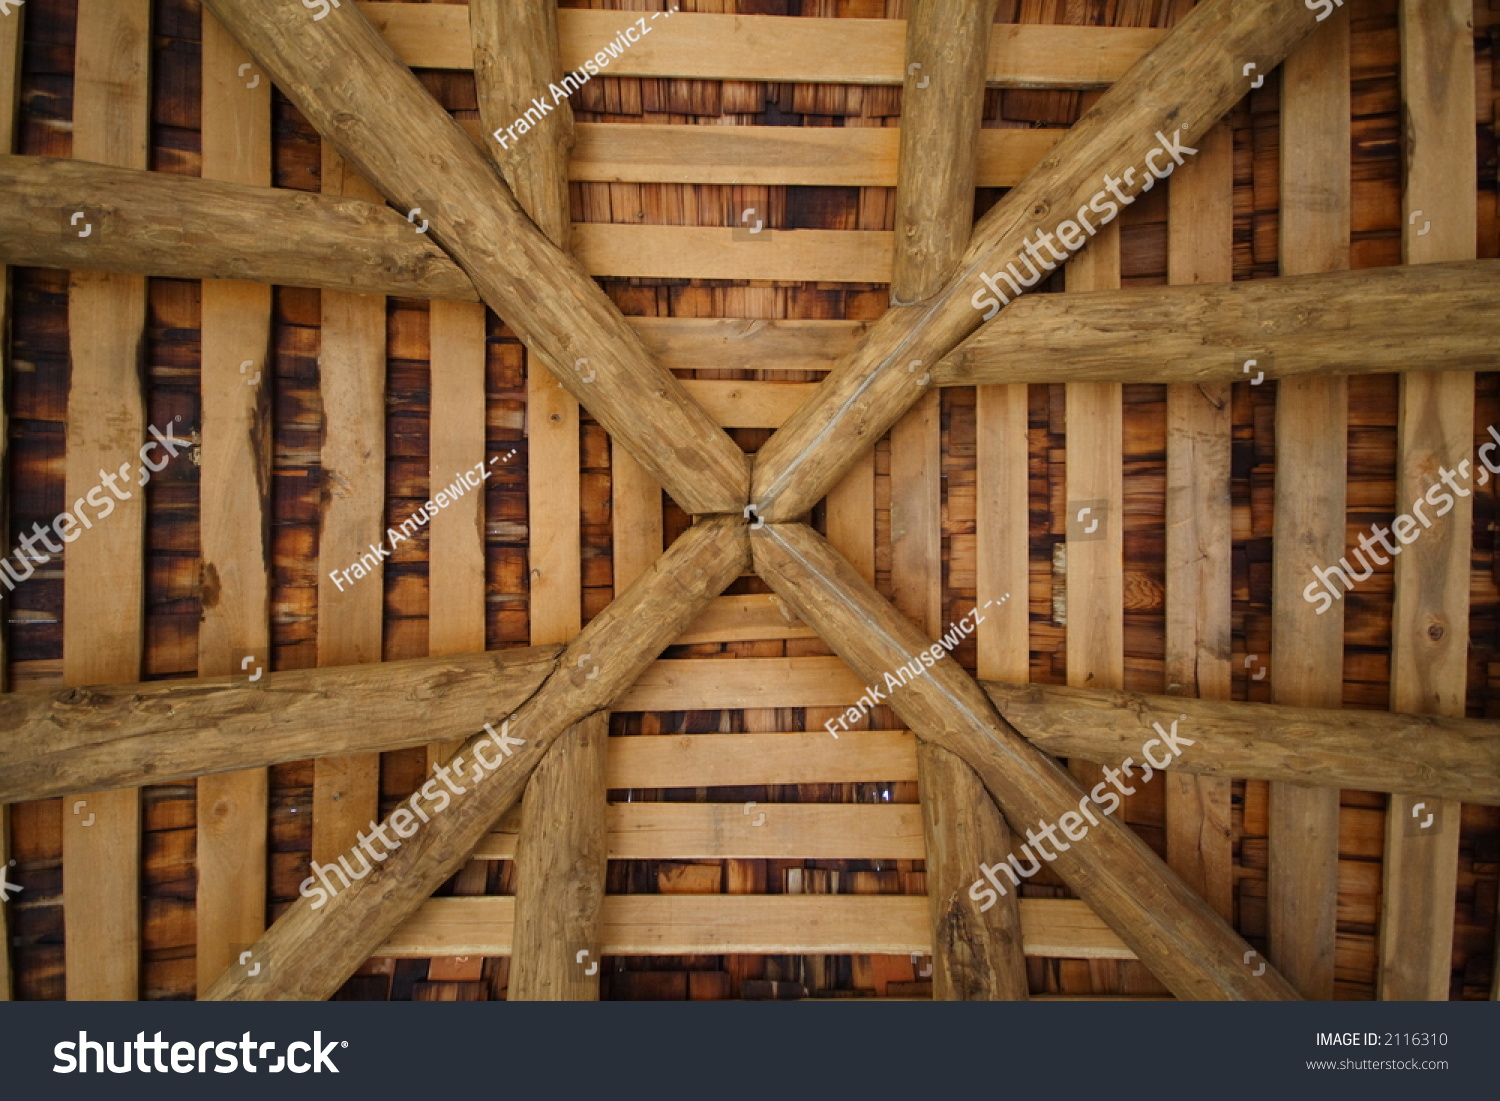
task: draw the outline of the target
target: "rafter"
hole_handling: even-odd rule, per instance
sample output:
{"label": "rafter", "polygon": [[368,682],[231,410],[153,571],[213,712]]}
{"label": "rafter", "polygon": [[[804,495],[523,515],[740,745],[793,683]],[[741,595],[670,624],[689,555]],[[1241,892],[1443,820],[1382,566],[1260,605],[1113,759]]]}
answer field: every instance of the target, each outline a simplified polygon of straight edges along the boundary
{"label": "rafter", "polygon": [[342,156],[399,207],[414,209],[436,192],[443,197],[427,215],[431,235],[468,273],[484,299],[549,365],[568,364],[558,378],[690,513],[741,512],[748,478],[748,458],[687,396],[677,379],[650,359],[637,336],[597,284],[557,249],[522,211],[510,191],[469,138],[396,57],[354,5],[344,5],[313,24],[306,9],[272,0],[210,0],[210,8]]}
{"label": "rafter", "polygon": [[1025,297],[1017,301],[947,356],[932,372],[936,386],[960,386],[1023,382],[1119,381],[1136,383],[1195,384],[1255,381],[1310,375],[1364,374],[1419,370],[1491,370],[1500,364],[1500,260],[1478,260],[1285,277],[1277,279]]}
{"label": "rafter", "polygon": [[1100,99],[1025,180],[980,220],[958,273],[926,304],[891,309],[875,326],[861,346],[825,379],[818,393],[758,452],[750,494],[759,515],[779,522],[804,515],[924,392],[923,375],[981,323],[987,289],[979,275],[998,272],[1023,252],[1025,239],[1042,230],[1054,232],[1105,192],[1105,176],[1132,175],[1114,182],[1131,202],[1151,178],[1141,166],[1148,152],[1168,133],[1189,147],[1245,94],[1251,81],[1241,74],[1246,63],[1268,72],[1316,23],[1308,9],[1282,0],[1209,0],[1197,7]]}
{"label": "rafter", "polygon": [[[882,703],[893,708],[920,735],[957,754],[976,771],[1009,820],[1019,828],[1058,823],[1064,813],[1079,818],[1078,809],[1090,799],[1056,763],[1030,746],[994,709],[978,685],[952,660],[917,665],[922,672],[897,689],[884,680],[932,644],[895,610],[811,529],[798,524],[767,524],[750,532],[757,571],[862,678],[891,689]],[[1268,970],[1257,978],[1244,963],[1248,949],[1227,923],[1186,887],[1132,831],[1105,814],[1081,840],[1059,843],[1053,866],[1178,997],[1212,1000],[1283,1000],[1297,997],[1280,975]],[[1004,861],[1009,853],[994,853],[993,860]]]}

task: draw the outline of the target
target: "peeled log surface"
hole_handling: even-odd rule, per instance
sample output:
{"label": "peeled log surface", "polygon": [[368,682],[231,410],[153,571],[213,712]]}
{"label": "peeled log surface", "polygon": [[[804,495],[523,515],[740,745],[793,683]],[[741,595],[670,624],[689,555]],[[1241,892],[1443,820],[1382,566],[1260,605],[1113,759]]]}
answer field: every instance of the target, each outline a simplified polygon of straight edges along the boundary
{"label": "peeled log surface", "polygon": [[265,674],[253,684],[243,675],[0,694],[0,803],[23,802],[66,794],[131,787],[310,758],[397,749],[441,738],[469,737],[487,721],[510,712],[532,695],[556,666],[561,647],[548,646],[345,667],[312,668]]}
{"label": "peeled log surface", "polygon": [[[1175,875],[1134,833],[1114,819],[1103,815],[1082,839],[1055,854],[1054,868],[1177,997],[1201,1000],[1292,1000],[1297,993],[1270,968],[1257,977],[1243,962],[1250,950],[1229,925]],[[997,714],[982,690],[954,661],[941,659],[902,687],[890,689],[887,703],[922,737],[962,757],[981,779],[1010,822],[1020,830],[1054,822],[1087,800],[1079,785],[1051,759],[1031,745]],[[933,644],[869,585],[817,534],[803,525],[771,524],[750,531],[756,570],[862,677],[875,686]],[[1009,854],[997,851],[991,858],[999,862]]]}
{"label": "peeled log surface", "polygon": [[[1138,174],[1160,131],[1173,134],[1189,147],[1250,90],[1250,78],[1239,75],[1247,62],[1268,73],[1316,25],[1313,12],[1284,0],[1209,0],[1197,6],[1080,119],[1021,185],[1013,189],[979,221],[959,272],[925,305],[893,308],[874,326],[860,348],[829,375],[816,395],[758,452],[751,493],[758,514],[771,522],[790,520],[808,512],[925,391],[925,370],[934,366],[982,322],[972,298],[989,293],[979,275],[997,272],[1016,260],[1025,239],[1042,230],[1054,231],[1102,192],[1104,174],[1119,174],[1132,165]],[[1131,198],[1145,183],[1139,174],[1120,191]]]}
{"label": "peeled log surface", "polygon": [[744,452],[695,405],[671,373],[653,361],[618,309],[577,263],[560,251],[526,215],[491,163],[417,80],[352,3],[314,23],[306,8],[273,0],[210,0],[209,7],[336,150],[401,210],[428,205],[429,232],[469,274],[484,300],[550,367],[568,365],[557,378],[690,514],[742,512],[750,464]]}
{"label": "peeled log surface", "polygon": [[[3,155],[0,166],[0,259],[9,264],[189,279],[225,279],[425,298],[479,301],[471,281],[441,249],[391,208],[358,200],[51,158]],[[88,238],[62,232],[71,212],[81,209],[95,215]]]}
{"label": "peeled log surface", "polygon": [[1500,805],[1500,723],[1438,716],[1305,708],[1270,704],[1158,696],[1039,685],[981,684],[1002,716],[1033,744],[1050,755],[1081,759],[1116,766],[1129,754],[1140,760],[1143,744],[1157,737],[1153,722],[1192,741],[1171,764],[1172,771],[1356,790],[1428,794],[1477,804]]}
{"label": "peeled log surface", "polygon": [[1167,384],[1253,381],[1262,371],[1266,378],[1438,370],[1495,370],[1500,364],[1500,260],[1495,259],[1308,275],[1246,282],[1025,297],[1014,303],[951,354],[932,373],[938,386],[963,386],[989,383],[1108,381]]}
{"label": "peeled log surface", "polygon": [[[491,748],[499,767],[480,784],[459,784],[449,803],[366,875],[315,909],[307,896],[295,901],[254,949],[254,959],[266,961],[266,970],[250,981],[233,968],[206,994],[209,1000],[325,1000],[464,863],[523,792],[531,774],[563,730],[608,707],[724,588],[750,568],[750,552],[743,517],[702,518],[680,537],[654,565],[583,629],[559,660],[559,668],[509,720],[508,736],[525,741],[503,759]],[[450,762],[475,760],[475,746],[487,733],[471,738]],[[507,716],[497,705],[488,717],[497,724]]]}

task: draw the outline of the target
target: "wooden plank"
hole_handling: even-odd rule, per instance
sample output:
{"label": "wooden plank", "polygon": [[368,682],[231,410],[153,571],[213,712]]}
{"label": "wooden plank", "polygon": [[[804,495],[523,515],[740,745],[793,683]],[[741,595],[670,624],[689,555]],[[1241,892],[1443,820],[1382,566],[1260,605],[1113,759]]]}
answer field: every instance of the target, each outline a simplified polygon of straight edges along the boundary
{"label": "wooden plank", "polygon": [[609,789],[703,787],[757,784],[897,782],[917,780],[916,737],[905,731],[852,731],[835,740],[821,729],[810,732],[639,736],[620,739],[611,749],[606,782]]}
{"label": "wooden plank", "polygon": [[[198,671],[201,676],[262,675],[271,665],[269,548],[271,464],[270,287],[261,284],[206,280],[201,287],[200,354],[203,429],[199,520],[204,596],[198,639]],[[264,768],[204,777],[197,781],[196,986],[202,992],[264,931],[269,779]],[[250,58],[210,14],[202,19],[202,175],[260,187],[271,185],[271,89],[264,79],[251,89],[243,75]],[[247,657],[254,670],[241,667]]]}
{"label": "wooden plank", "polygon": [[[1031,235],[1066,230],[1083,234],[1072,218],[1106,193],[1101,188],[1104,175],[1133,167],[1119,197],[1130,202],[1148,183],[1138,167],[1156,149],[1195,141],[1241,98],[1251,82],[1231,79],[1251,59],[1264,70],[1274,67],[1315,22],[1311,11],[1274,0],[1208,0],[1194,8],[1073,127],[1039,168],[980,219],[959,273],[927,305],[891,310],[876,324],[858,349],[826,378],[817,395],[757,453],[751,495],[759,514],[774,522],[795,520],[822,498],[863,451],[881,437],[918,398],[907,367],[914,360],[935,364],[1001,306],[979,278],[1016,262]],[[1046,211],[1040,224],[1033,212]]]}
{"label": "wooden plank", "polygon": [[[444,196],[430,218],[430,233],[470,272],[485,300],[550,368],[560,368],[560,380],[612,436],[628,444],[636,457],[692,515],[739,512],[746,496],[749,458],[689,400],[671,374],[652,362],[607,295],[527,217],[482,153],[418,81],[382,44],[380,37],[353,5],[331,10],[309,37],[305,9],[294,10],[276,0],[210,0],[211,9],[252,53],[314,126],[334,138],[340,153],[400,209],[414,207],[438,179]],[[658,446],[663,435],[676,441],[672,449]]]}
{"label": "wooden plank", "polygon": [[[1343,676],[1343,603],[1323,615],[1302,596],[1311,570],[1337,562],[1345,548],[1347,386],[1342,378],[1307,377],[1279,383],[1276,411],[1276,471],[1273,558],[1272,695],[1276,703],[1331,708],[1340,707]],[[1282,87],[1280,256],[1283,275],[1347,269],[1350,226],[1350,163],[1346,154],[1350,121],[1349,10],[1336,11],[1285,63]],[[1268,899],[1269,953],[1305,998],[1323,1000],[1333,998],[1338,879],[1338,790],[1275,783],[1270,792]]]}
{"label": "wooden plank", "polygon": [[662,488],[645,468],[617,443],[611,442],[612,557],[614,588],[616,594],[622,592],[649,568],[662,552],[665,538]]}
{"label": "wooden plank", "polygon": [[691,279],[695,278],[837,282],[890,282],[894,235],[889,231],[861,230],[770,229],[769,241],[738,240],[735,227],[714,227],[589,223],[578,223],[573,230],[574,251],[585,270],[596,277]]}
{"label": "wooden plank", "polygon": [[677,642],[679,646],[705,643],[817,637],[773,594],[747,594],[716,597]]}
{"label": "wooden plank", "polygon": [[[252,984],[223,979],[208,993],[211,999],[326,999],[473,852],[503,813],[518,800],[530,774],[562,731],[591,714],[606,708],[720,591],[749,567],[746,529],[742,517],[701,516],[636,583],[590,622],[559,660],[566,674],[550,677],[510,720],[508,737],[519,740],[504,745],[488,730],[471,738],[463,752],[486,769],[484,754],[493,754],[494,770],[460,784],[445,806],[381,863],[383,875],[359,879],[330,898],[301,898],[275,923],[256,948],[258,957],[278,961]],[[608,654],[595,675],[583,671],[581,657]]]}
{"label": "wooden plank", "polygon": [[[568,176],[578,181],[783,186],[895,187],[897,181],[901,132],[898,128],[750,126],[698,126],[603,123],[580,123]],[[984,129],[977,133],[976,185],[983,187],[1011,187],[1019,183],[1063,136],[1060,129]],[[478,137],[488,133],[476,125],[472,132]]]}
{"label": "wooden plank", "polygon": [[[816,533],[802,525],[770,524],[749,528],[755,568],[852,667],[890,690],[885,701],[920,734],[960,755],[977,772],[1010,821],[1051,822],[1091,802],[1066,773],[1028,743],[998,715],[978,685],[952,661],[919,662],[914,676],[909,663],[927,646],[925,636],[866,584]],[[1283,1000],[1296,995],[1273,970],[1254,977],[1243,965],[1244,942],[1130,831],[1106,813],[1083,839],[1052,854],[1054,868],[1178,996]],[[906,667],[905,684],[884,681],[884,675]]]}
{"label": "wooden plank", "polygon": [[816,383],[683,380],[684,387],[692,398],[699,403],[716,423],[724,427],[765,428],[778,428],[789,418],[816,387]]}
{"label": "wooden plank", "polygon": [[[604,69],[605,75],[811,83],[902,84],[906,21],[890,19],[805,18],[677,12],[668,19],[648,19],[647,32]],[[1162,31],[1147,29],[1006,24],[993,28],[989,52],[988,83],[1008,87],[1100,87],[1115,81],[1161,38]],[[427,11],[407,3],[362,3],[358,5],[407,66],[429,68],[465,69],[474,67],[464,6]],[[638,18],[635,12],[560,9],[558,19],[563,69],[577,71]],[[826,47],[829,41],[841,43],[833,57]]]}
{"label": "wooden plank", "polygon": [[[66,921],[66,993],[69,1000],[135,1000],[139,994],[140,912],[140,803],[138,790],[121,790],[65,801],[74,813],[63,813],[63,891]],[[146,422],[141,357],[146,301],[144,278],[77,273],[70,276],[68,341],[71,364],[68,405],[65,501],[77,501],[99,484],[100,470],[136,470]],[[63,625],[63,670],[66,683],[77,685],[138,678],[143,657],[145,493],[138,490],[118,504],[106,528],[76,534],[65,555]],[[148,0],[80,0],[78,11],[73,99],[73,157],[145,169],[148,157],[150,12]]]}
{"label": "wooden plank", "polygon": [[[765,803],[616,803],[606,809],[607,859],[924,859],[921,808],[915,805],[799,804]],[[520,816],[512,811],[474,852],[475,859],[515,859]]]}
{"label": "wooden plank", "polygon": [[1167,288],[1139,288],[1109,293],[1029,296],[1018,301],[943,360],[932,372],[937,386],[1028,381],[1119,381],[1203,385],[1315,375],[1365,374],[1454,368],[1495,369],[1500,326],[1491,307],[1500,289],[1500,261],[1484,260]]}
{"label": "wooden plank", "polygon": [[671,659],[654,662],[614,704],[615,711],[653,711],[848,706],[867,690],[863,682],[837,657],[794,658]]}
{"label": "wooden plank", "polygon": [[[1166,582],[1165,670],[1169,694],[1216,700],[1230,699],[1232,634],[1231,388],[1223,383],[1207,386],[1173,386],[1167,390]],[[1229,284],[1233,278],[1233,132],[1222,123],[1203,139],[1199,155],[1172,177],[1169,193],[1169,280],[1177,284]],[[1231,783],[1228,778],[1170,774],[1165,780],[1168,864],[1228,922],[1234,919],[1234,882]]]}
{"label": "wooden plank", "polygon": [[[0,22],[0,155],[14,152],[20,88],[24,11],[17,10],[14,18]],[[9,310],[10,306],[10,274],[8,268],[0,266],[0,538],[9,546],[9,465],[8,460],[9,380],[11,372]],[[12,998],[11,938],[8,905],[0,904],[0,1002]],[[9,807],[0,803],[0,876],[10,870]],[[10,691],[9,639],[0,628],[0,691]]]}
{"label": "wooden plank", "polygon": [[[611,955],[667,955],[872,953],[903,955],[932,949],[925,900],[915,896],[781,895],[611,895],[604,898],[601,953]],[[507,897],[431,899],[378,949],[381,956],[418,958],[454,954],[493,956],[510,954],[513,901]],[[1088,959],[1132,959],[1132,953],[1081,903],[1071,900],[1026,899],[1020,903],[1027,956]]]}
{"label": "wooden plank", "polygon": [[[383,653],[384,561],[375,548],[385,549],[385,449],[386,305],[383,297],[328,291],[322,293],[319,365],[323,415],[321,463],[323,481],[318,552],[318,663],[323,666],[344,666],[380,662]],[[357,833],[379,817],[379,755],[319,757],[314,770],[312,860],[328,864],[356,843]],[[379,202],[379,194],[325,142],[322,148],[323,193]]]}
{"label": "wooden plank", "polygon": [[1282,781],[1309,786],[1412,793],[1431,790],[1444,797],[1500,806],[1500,725],[1495,722],[1360,710],[1350,711],[1148,695],[1126,692],[1104,693],[1054,686],[1010,685],[987,681],[983,685],[999,711],[1032,743],[1053,756],[1075,756],[1114,766],[1173,723],[1181,723],[1183,736],[1195,742],[1167,767],[1169,772]]}
{"label": "wooden plank", "polygon": [[629,321],[650,353],[671,370],[692,369],[829,371],[854,348],[858,339],[868,328],[869,322],[838,320],[783,320],[632,317]]}
{"label": "wooden plank", "polygon": [[[1400,10],[1404,135],[1403,258],[1409,265],[1476,258],[1477,198],[1470,171],[1477,158],[1474,112],[1475,69],[1472,6],[1467,0],[1404,1]],[[1393,796],[1387,809],[1378,988],[1381,1000],[1447,1000],[1450,996],[1462,805],[1425,796]],[[1394,709],[1463,717],[1467,692],[1473,495],[1457,493],[1455,507],[1407,545],[1394,563],[1395,606],[1392,615],[1391,700]],[[1440,470],[1470,471],[1473,462],[1474,380],[1470,373],[1446,373],[1402,376],[1398,427],[1397,508],[1402,510],[1436,486],[1443,492]]]}

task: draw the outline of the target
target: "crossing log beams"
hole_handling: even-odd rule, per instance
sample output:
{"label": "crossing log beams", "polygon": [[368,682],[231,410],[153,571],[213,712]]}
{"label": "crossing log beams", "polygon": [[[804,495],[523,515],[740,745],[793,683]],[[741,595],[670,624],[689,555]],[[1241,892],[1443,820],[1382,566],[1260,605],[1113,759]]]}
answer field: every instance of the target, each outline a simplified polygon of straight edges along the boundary
{"label": "crossing log beams", "polygon": [[[987,54],[996,0],[914,0],[907,23],[907,73],[902,102],[902,144],[897,193],[895,260],[891,288],[892,306],[919,302],[938,292],[953,273],[971,233],[979,132],[983,105]],[[933,995],[936,1000],[1016,1000],[1028,995],[1016,899],[1010,895],[982,916],[963,897],[978,864],[988,853],[1009,851],[1009,835],[1002,817],[971,768],[948,750],[923,739],[918,748],[919,781],[927,857],[926,885],[933,928]],[[943,634],[942,563],[941,399],[931,388],[891,432],[891,579],[895,606],[931,640]]]}
{"label": "crossing log beams", "polygon": [[[144,554],[145,488],[137,486],[145,427],[142,349],[147,285],[144,277],[77,272],[70,277],[68,338],[71,369],[68,402],[65,501],[78,501],[100,482],[100,471],[124,471],[131,495],[97,531],[86,531],[67,547],[64,574],[63,670],[65,683],[76,685],[135,679],[140,676],[144,641]],[[139,993],[140,919],[140,797],[134,789],[92,793],[82,806],[69,799],[62,815],[67,998],[71,1000],[135,1000]],[[150,0],[79,0],[72,153],[75,158],[145,169],[149,153]]]}
{"label": "crossing log beams", "polygon": [[[1166,581],[1165,668],[1168,694],[1212,700],[1229,700],[1232,638],[1231,389],[1227,383],[1169,386],[1167,393]],[[1200,140],[1200,154],[1172,177],[1169,192],[1169,280],[1178,284],[1229,284],[1233,278],[1233,133],[1227,124],[1219,124]],[[1227,776],[1209,777],[1172,772],[1165,779],[1168,863],[1227,923],[1234,921],[1231,783]]]}
{"label": "crossing log beams", "polygon": [[[516,859],[516,924],[508,996],[511,1000],[597,1000],[599,988],[599,914],[605,887],[605,756],[608,744],[608,713],[601,711],[560,734],[527,785]],[[528,516],[530,631],[533,644],[568,643],[582,627],[578,403],[553,379],[572,367],[552,361],[540,369],[547,353],[533,349],[527,372]],[[481,118],[491,133],[523,115],[534,92],[561,79],[555,5],[551,0],[472,0],[469,10]],[[568,251],[571,227],[567,171],[574,138],[571,105],[562,101],[523,143],[481,139],[497,160],[518,202],[559,250]],[[579,952],[591,954],[593,967],[579,960]]]}
{"label": "crossing log beams", "polygon": [[[208,993],[211,999],[317,1000],[329,997],[342,981],[473,852],[505,811],[519,798],[528,778],[562,730],[608,707],[721,591],[750,566],[750,553],[742,516],[701,518],[632,586],[589,624],[562,655],[559,670],[514,714],[506,736],[523,741],[503,757],[493,741],[479,750],[499,762],[496,773],[476,785],[466,768],[447,805],[369,872],[315,910],[307,897],[300,900],[279,919],[256,948],[256,958],[269,960],[269,982],[246,983],[226,976]],[[460,755],[473,762],[477,744],[492,739],[488,731],[469,740]],[[587,654],[597,660],[598,675],[579,662]],[[490,719],[497,724],[507,713],[498,707]]]}
{"label": "crossing log beams", "polygon": [[[1302,596],[1313,570],[1336,563],[1344,552],[1346,515],[1347,385],[1343,377],[1300,377],[1279,383],[1275,422],[1276,472],[1273,532],[1272,696],[1276,703],[1333,709],[1341,706],[1343,674],[1343,601],[1323,614]],[[1284,276],[1348,269],[1350,231],[1350,162],[1347,148],[1350,123],[1349,8],[1338,9],[1286,62],[1282,77],[1280,260]],[[1269,791],[1268,942],[1270,955],[1306,999],[1329,1000],[1334,996],[1339,840],[1339,790],[1277,782]]]}
{"label": "crossing log beams", "polygon": [[[200,513],[202,621],[198,639],[198,673],[203,677],[263,675],[270,667],[269,511],[271,476],[270,395],[274,386],[270,366],[271,289],[265,284],[206,279],[201,286],[200,381],[203,420]],[[264,768],[202,777],[197,782],[196,988],[201,993],[264,932],[269,779]],[[248,88],[240,74],[249,58],[210,14],[202,19],[202,171],[203,177],[268,188],[271,181],[270,81]],[[241,663],[247,656],[257,671],[243,670]]]}
{"label": "crossing log beams", "polygon": [[[1248,62],[1265,72],[1274,67],[1315,24],[1310,10],[1278,0],[1209,0],[1198,6],[1101,98],[1099,104],[1075,124],[1032,174],[980,220],[958,273],[928,304],[895,308],[874,325],[860,347],[832,372],[817,392],[758,453],[751,494],[759,515],[778,522],[806,514],[865,449],[877,441],[918,398],[911,363],[935,364],[981,323],[988,291],[980,274],[999,272],[1023,253],[1025,240],[1042,229],[1052,233],[1104,195],[1106,172],[1128,200],[1145,186],[1142,163],[1162,132],[1190,147],[1248,91],[1251,78],[1239,76]],[[1130,168],[1129,180],[1115,178]]]}
{"label": "crossing log beams", "polygon": [[178,781],[207,774],[254,768],[326,754],[376,753],[439,739],[464,737],[497,712],[508,713],[531,696],[556,665],[560,647],[540,647],[340,668],[288,670],[248,682],[247,675],[0,694],[0,804],[124,786]]}
{"label": "crossing log beams", "polygon": [[[1011,822],[1058,827],[1065,813],[1083,823],[1078,807],[1090,801],[1067,773],[1030,745],[996,713],[981,689],[953,662],[939,659],[898,689],[884,681],[931,645],[909,621],[887,603],[812,530],[801,525],[771,524],[750,531],[757,570],[860,676],[889,694],[888,702],[914,730],[923,731],[971,765]],[[1256,978],[1242,961],[1248,950],[1232,929],[1174,875],[1130,830],[1103,814],[1084,837],[1054,853],[1056,869],[1179,998],[1273,1000],[1296,998],[1294,990],[1269,968]],[[971,874],[983,882],[978,866]]]}
{"label": "crossing log beams", "polygon": [[[22,29],[25,10],[18,10],[13,17],[0,21],[0,154],[7,155],[14,151],[21,64]],[[10,359],[9,309],[10,281],[8,268],[0,267],[0,542],[10,546],[8,498],[8,427]],[[0,1002],[12,997],[12,979],[10,957],[9,907],[0,902]],[[0,801],[0,879],[10,872],[9,808]],[[3,623],[0,623],[0,693],[9,688],[8,642]]]}
{"label": "crossing log beams", "polygon": [[985,680],[982,685],[1003,717],[1037,747],[1052,756],[1079,757],[1102,764],[1116,765],[1153,735],[1152,724],[1180,720],[1182,736],[1194,739],[1193,746],[1170,764],[1168,773],[1283,781],[1332,788],[1393,792],[1431,792],[1444,798],[1500,806],[1500,724],[1490,721],[1356,710],[1326,710],[1267,704],[1101,692],[1056,686],[1002,684]]}
{"label": "crossing log beams", "polygon": [[[1391,707],[1396,710],[1462,717],[1465,713],[1468,672],[1471,549],[1473,541],[1474,377],[1458,371],[1401,376],[1395,512],[1404,514],[1433,487],[1445,494],[1440,472],[1458,470],[1471,487],[1455,495],[1455,507],[1415,537],[1394,562],[1395,603],[1392,618]],[[1471,260],[1477,256],[1476,226],[1473,5],[1466,0],[1403,0],[1400,13],[1404,156],[1403,259],[1406,264]],[[1448,1000],[1450,992],[1462,804],[1424,794],[1392,797],[1387,808],[1378,990],[1381,1000]]]}
{"label": "crossing log beams", "polygon": [[430,219],[430,232],[470,275],[485,301],[549,364],[568,365],[559,378],[614,438],[621,441],[690,513],[742,513],[748,481],[748,458],[689,397],[671,373],[651,360],[634,330],[580,266],[563,255],[528,218],[475,144],[418,83],[352,3],[331,11],[313,27],[309,11],[272,0],[211,0],[211,9],[259,61],[328,141],[402,210],[418,205],[418,197],[440,187],[444,199]]}

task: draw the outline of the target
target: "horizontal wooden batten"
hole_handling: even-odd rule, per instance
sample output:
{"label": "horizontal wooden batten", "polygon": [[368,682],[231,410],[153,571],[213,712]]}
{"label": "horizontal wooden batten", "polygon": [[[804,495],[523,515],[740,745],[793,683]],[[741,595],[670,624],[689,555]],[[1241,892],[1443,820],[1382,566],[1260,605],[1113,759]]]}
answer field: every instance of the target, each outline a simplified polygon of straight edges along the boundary
{"label": "horizontal wooden batten", "polygon": [[873,230],[766,230],[764,239],[749,235],[737,240],[738,231],[730,227],[705,227],[574,223],[573,250],[582,266],[595,277],[765,280],[878,283],[888,282],[891,276],[893,233]]}
{"label": "horizontal wooden batten", "polygon": [[770,370],[829,371],[852,349],[868,327],[869,322],[836,320],[713,319],[634,317],[628,319],[650,353],[669,369]]}
{"label": "horizontal wooden batten", "polygon": [[907,731],[847,731],[836,739],[821,730],[814,732],[759,733],[722,733],[698,735],[659,735],[620,737],[611,741],[607,764],[607,786],[611,789],[679,788],[771,784],[884,782],[916,781],[916,737]]}
{"label": "horizontal wooden batten", "polygon": [[683,386],[718,425],[725,427],[758,428],[779,428],[816,387],[816,383],[683,380]]}
{"label": "horizontal wooden batten", "polygon": [[[630,26],[639,37],[602,70],[605,75],[811,83],[902,84],[905,72],[906,20],[677,13],[652,19],[653,13],[560,9],[557,17],[563,68],[576,71]],[[987,82],[998,87],[1081,88],[1110,85],[1159,40],[1164,32],[1154,29],[997,23],[991,35]],[[406,64],[416,68],[472,69],[466,4],[359,3],[358,5]],[[639,19],[650,31],[641,36]]]}
{"label": "horizontal wooden batten", "polygon": [[767,707],[827,707],[852,705],[867,689],[838,657],[796,658],[682,659],[656,661],[613,706],[614,711],[716,710]]}
{"label": "horizontal wooden batten", "polygon": [[806,626],[772,594],[747,594],[717,597],[678,641],[679,645],[742,641],[815,637],[814,633]]}
{"label": "horizontal wooden batten", "polygon": [[[608,859],[923,859],[925,855],[919,805],[889,805],[754,803],[632,803],[611,804],[606,811]],[[514,859],[520,819],[515,807],[472,855],[477,859]],[[610,746],[611,753],[620,742],[634,739],[617,739]]]}
{"label": "horizontal wooden batten", "polygon": [[[614,895],[605,897],[601,922],[600,955],[670,955],[860,953],[903,955],[932,949],[926,898],[922,896],[672,895]],[[460,955],[501,956],[510,954],[514,900],[508,897],[448,898],[429,900],[374,953],[379,957],[419,958]],[[1135,959],[1134,955],[1081,901],[1025,898],[1020,903],[1025,954],[1036,958]]]}

